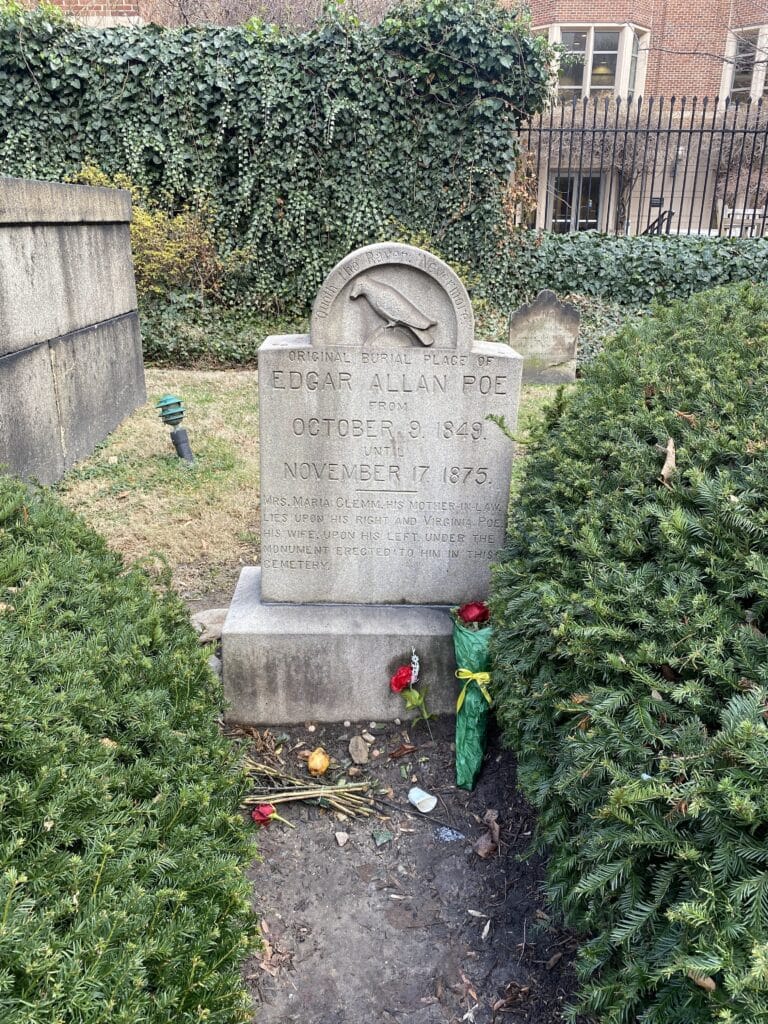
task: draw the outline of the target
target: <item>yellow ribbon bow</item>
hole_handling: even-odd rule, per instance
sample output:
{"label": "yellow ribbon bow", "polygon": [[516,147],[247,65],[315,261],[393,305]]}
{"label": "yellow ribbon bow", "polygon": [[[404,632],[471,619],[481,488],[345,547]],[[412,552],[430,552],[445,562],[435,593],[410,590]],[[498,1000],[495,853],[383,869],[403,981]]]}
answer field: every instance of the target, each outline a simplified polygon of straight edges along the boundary
{"label": "yellow ribbon bow", "polygon": [[457,700],[457,712],[461,710],[466,697],[467,689],[472,681],[476,682],[480,691],[490,706],[492,706],[492,698],[488,690],[488,686],[491,678],[490,673],[484,672],[473,673],[465,669],[458,669],[455,674],[458,679],[466,681]]}

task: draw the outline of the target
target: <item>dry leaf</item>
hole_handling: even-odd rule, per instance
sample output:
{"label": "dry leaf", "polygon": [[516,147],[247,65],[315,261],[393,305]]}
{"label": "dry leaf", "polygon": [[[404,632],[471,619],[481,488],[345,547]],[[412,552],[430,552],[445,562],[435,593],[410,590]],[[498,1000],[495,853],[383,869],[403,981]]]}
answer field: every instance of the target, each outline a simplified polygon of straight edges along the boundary
{"label": "dry leaf", "polygon": [[330,765],[330,759],[327,753],[322,747],[317,747],[310,755],[307,761],[307,767],[310,774],[316,777],[323,775],[328,769]]}
{"label": "dry leaf", "polygon": [[11,611],[13,609],[12,605],[6,603],[0,602],[0,614]]}
{"label": "dry leaf", "polygon": [[675,413],[676,416],[684,420],[690,424],[694,429],[697,425],[697,422],[695,414],[683,412],[678,410]]}
{"label": "dry leaf", "polygon": [[563,952],[556,952],[547,962],[545,966],[548,971],[552,969],[563,957]]}
{"label": "dry leaf", "polygon": [[666,457],[661,472],[661,478],[662,482],[668,485],[670,479],[676,470],[676,452],[674,439],[670,437],[667,442],[666,449]]}
{"label": "dry leaf", "polygon": [[691,980],[698,986],[709,992],[716,991],[717,985],[713,978],[696,974],[695,972],[689,971],[687,976]]}
{"label": "dry leaf", "polygon": [[390,759],[395,759],[403,757],[415,752],[417,748],[413,745],[403,743],[389,754]]}
{"label": "dry leaf", "polygon": [[509,1008],[525,1000],[530,993],[530,986],[524,987],[515,982],[510,982],[505,988],[505,993],[504,997],[496,1001],[492,1007],[494,1022],[498,1013],[506,1013]]}
{"label": "dry leaf", "polygon": [[491,923],[490,917],[487,921],[481,934],[481,940],[486,941],[489,935]]}
{"label": "dry leaf", "polygon": [[500,833],[498,822],[498,811],[489,809],[484,816],[483,821],[486,825],[488,830],[477,840],[473,847],[474,850],[481,859],[486,859],[497,853]]}

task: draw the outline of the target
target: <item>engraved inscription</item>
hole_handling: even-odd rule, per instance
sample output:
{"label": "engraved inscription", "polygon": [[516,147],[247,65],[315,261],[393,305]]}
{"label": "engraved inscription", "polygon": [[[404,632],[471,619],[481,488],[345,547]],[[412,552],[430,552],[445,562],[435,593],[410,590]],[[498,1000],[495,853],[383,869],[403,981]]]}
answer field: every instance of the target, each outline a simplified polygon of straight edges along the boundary
{"label": "engraved inscription", "polygon": [[269,601],[456,603],[486,594],[491,565],[503,544],[512,451],[508,437],[487,417],[497,415],[514,425],[521,368],[519,356],[506,346],[456,340],[474,323],[470,304],[454,273],[431,255],[409,247],[387,245],[359,250],[331,272],[313,308],[313,326],[325,319],[324,334],[312,338],[268,339],[259,354],[262,431],[262,594]]}

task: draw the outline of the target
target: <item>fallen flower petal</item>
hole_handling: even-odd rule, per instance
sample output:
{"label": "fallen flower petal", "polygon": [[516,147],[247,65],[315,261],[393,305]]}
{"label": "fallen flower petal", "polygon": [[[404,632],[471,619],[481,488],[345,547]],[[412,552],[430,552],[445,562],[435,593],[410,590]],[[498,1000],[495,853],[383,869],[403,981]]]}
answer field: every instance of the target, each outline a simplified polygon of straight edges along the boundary
{"label": "fallen flower petal", "polygon": [[268,827],[276,813],[275,807],[270,804],[261,804],[254,807],[251,813],[251,817],[254,822],[261,827]]}

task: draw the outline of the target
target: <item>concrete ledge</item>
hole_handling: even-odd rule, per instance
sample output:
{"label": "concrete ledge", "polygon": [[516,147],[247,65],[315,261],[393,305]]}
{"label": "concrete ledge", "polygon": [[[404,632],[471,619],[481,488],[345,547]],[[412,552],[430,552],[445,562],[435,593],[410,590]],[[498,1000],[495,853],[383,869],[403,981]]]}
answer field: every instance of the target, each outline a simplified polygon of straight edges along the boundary
{"label": "concrete ledge", "polygon": [[65,468],[54,380],[48,346],[44,345],[0,358],[0,471],[6,469],[25,478],[50,483],[60,479]]}
{"label": "concrete ledge", "polygon": [[67,469],[89,455],[101,441],[146,400],[141,339],[137,313],[130,313],[121,317],[83,330],[50,343],[50,353],[56,391],[60,422],[60,432],[64,449],[64,464]]}
{"label": "concrete ledge", "polygon": [[0,225],[17,224],[72,224],[113,222],[128,223],[131,219],[131,200],[129,192],[117,189],[43,181],[0,177]]}
{"label": "concrete ledge", "polygon": [[81,225],[46,225],[8,226],[0,229],[0,355],[8,354],[135,310],[137,306],[128,224],[96,223]]}
{"label": "concrete ledge", "polygon": [[83,458],[138,406],[146,400],[138,314],[133,313],[0,358],[0,463],[22,477],[48,484],[58,481],[66,470]]}
{"label": "concrete ledge", "polygon": [[423,686],[428,687],[428,709],[441,714],[454,711],[458,688],[452,640],[452,624],[447,608],[409,605],[310,605],[264,603],[261,598],[261,568],[243,568],[222,633],[223,682],[227,706],[225,717],[228,722],[246,724],[285,724],[305,721],[334,722],[349,719],[389,720],[405,716],[402,698],[389,692],[389,680],[396,668],[409,661],[414,646],[421,660]]}

